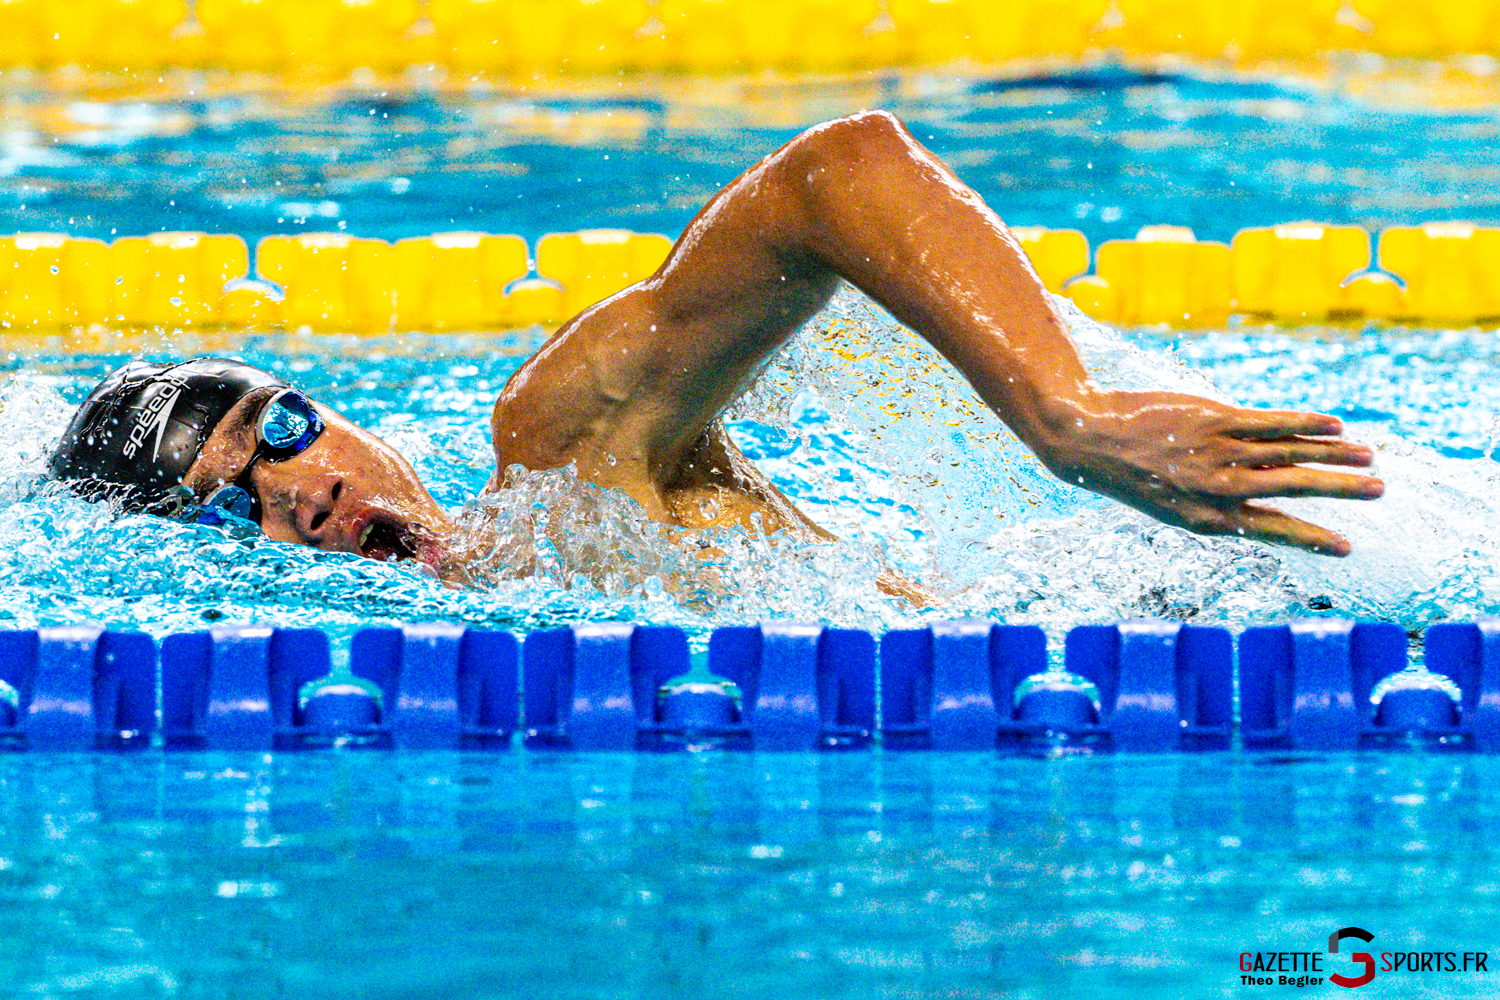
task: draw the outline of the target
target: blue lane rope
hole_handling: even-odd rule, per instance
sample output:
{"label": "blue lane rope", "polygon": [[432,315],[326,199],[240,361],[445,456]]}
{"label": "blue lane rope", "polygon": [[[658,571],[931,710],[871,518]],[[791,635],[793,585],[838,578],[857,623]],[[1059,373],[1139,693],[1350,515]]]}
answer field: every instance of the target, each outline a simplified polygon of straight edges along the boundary
{"label": "blue lane rope", "polygon": [[1153,620],[1076,627],[1067,633],[1061,670],[1049,664],[1045,634],[1036,626],[953,620],[883,634],[786,621],[717,629],[710,637],[706,668],[693,666],[686,634],[675,627],[606,623],[532,633],[523,640],[509,633],[434,623],[364,629],[351,638],[348,667],[334,670],[329,637],[320,630],[237,627],[165,636],[159,643],[146,635],[84,626],[0,632],[0,745],[48,750],[150,747],[224,750],[268,750],[355,744],[408,749],[505,748],[519,736],[527,747],[620,751],[704,746],[797,752],[882,745],[890,749],[979,750],[1074,746],[1157,752],[1231,747],[1345,749],[1420,740],[1439,747],[1500,751],[1500,620],[1432,625],[1425,637],[1425,669],[1409,668],[1407,634],[1397,625],[1320,618],[1243,631],[1237,642],[1227,629]]}

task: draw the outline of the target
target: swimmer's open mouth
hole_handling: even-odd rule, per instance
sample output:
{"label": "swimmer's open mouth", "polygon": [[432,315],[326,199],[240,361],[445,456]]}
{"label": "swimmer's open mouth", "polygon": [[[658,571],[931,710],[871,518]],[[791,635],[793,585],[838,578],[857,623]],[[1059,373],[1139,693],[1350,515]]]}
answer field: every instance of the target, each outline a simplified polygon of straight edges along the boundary
{"label": "swimmer's open mouth", "polygon": [[358,540],[359,553],[364,557],[384,561],[416,559],[417,555],[414,538],[408,526],[382,520],[373,520],[361,530]]}

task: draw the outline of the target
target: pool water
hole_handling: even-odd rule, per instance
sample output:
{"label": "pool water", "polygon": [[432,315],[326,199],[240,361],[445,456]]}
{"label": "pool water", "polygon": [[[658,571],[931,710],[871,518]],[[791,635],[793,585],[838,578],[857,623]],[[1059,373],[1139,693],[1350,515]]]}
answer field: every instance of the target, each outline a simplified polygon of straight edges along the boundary
{"label": "pool water", "polygon": [[[0,758],[0,994],[42,997],[594,997],[1239,996],[1241,951],[1318,951],[1337,927],[1364,926],[1378,951],[1486,951],[1492,911],[1496,765],[1487,758],[1425,754],[991,757],[917,754],[594,756],[515,751],[490,754],[12,755]],[[475,500],[492,470],[486,420],[497,391],[544,331],[360,338],[283,334],[146,335],[79,353],[61,339],[8,337],[0,399],[0,627],[93,621],[160,634],[232,622],[319,626],[341,641],[364,624],[445,619],[519,631],[599,619],[681,624],[701,651],[710,628],[777,615],[876,628],[976,614],[1044,625],[1055,645],[1068,626],[1154,614],[1239,627],[1309,614],[1359,615],[1423,627],[1497,612],[1500,500],[1493,332],[1401,328],[1112,332],[1064,308],[1090,369],[1108,386],[1181,388],[1249,403],[1337,412],[1376,453],[1390,492],[1379,504],[1286,503],[1350,536],[1356,554],[1341,561],[1178,531],[1051,479],[931,352],[856,292],[845,290],[735,406],[731,433],[780,486],[843,540],[811,547],[741,531],[717,534],[718,565],[699,568],[696,541],[668,538],[624,498],[577,482],[566,469],[530,475],[498,498]],[[1377,226],[1456,217],[1496,223],[1494,108],[1453,111],[1370,99],[1335,84],[1201,76],[1137,82],[1108,75],[1026,86],[911,77],[811,86],[745,83],[659,92],[278,95],[256,91],[61,100],[12,79],[0,153],[0,228],[108,236],[184,227],[258,235],[326,228],[389,238],[464,227],[523,234],[606,224],[676,233],[711,190],[808,123],[864,105],[895,109],[1013,222],[1082,227],[1095,243],[1157,221],[1192,224],[1204,238],[1304,216]],[[398,445],[488,556],[473,587],[451,589],[412,569],[109,512],[40,483],[45,454],[88,387],[128,356],[176,357],[232,352],[281,375]],[[1369,995],[1492,996],[1485,976],[1380,974]],[[939,600],[925,613],[875,590],[884,564],[924,582]]]}
{"label": "pool water", "polygon": [[[1322,952],[1332,931],[1353,924],[1375,934],[1371,952],[1491,951],[1494,943],[1496,762],[1488,758],[1385,754],[1292,757],[1230,754],[1048,759],[926,754],[760,755],[376,754],[0,757],[0,977],[13,997],[585,998],[844,997],[1243,997],[1241,952]],[[1494,974],[1380,973],[1361,996],[1445,997],[1494,996]],[[1348,945],[1321,968],[1354,976]]]}

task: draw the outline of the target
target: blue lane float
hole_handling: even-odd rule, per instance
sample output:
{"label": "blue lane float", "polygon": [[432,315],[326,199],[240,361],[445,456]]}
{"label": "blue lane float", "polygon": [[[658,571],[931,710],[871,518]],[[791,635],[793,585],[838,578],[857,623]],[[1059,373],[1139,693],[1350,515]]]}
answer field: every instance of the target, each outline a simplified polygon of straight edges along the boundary
{"label": "blue lane float", "polygon": [[412,749],[429,749],[508,744],[518,720],[517,641],[511,634],[437,625],[412,625],[402,628],[363,629],[352,637],[348,670],[334,671],[327,634],[308,629],[230,628],[168,636],[161,643],[162,734],[167,746],[224,750],[269,750],[352,742]]}
{"label": "blue lane float", "polygon": [[716,629],[710,639],[707,674],[692,674],[687,635],[678,628],[609,623],[533,633],[524,644],[525,741],[528,745],[589,750],[623,750],[702,745],[796,751],[868,744],[875,727],[875,642],[867,632],[794,623]]}
{"label": "blue lane float", "polygon": [[363,629],[351,640],[351,672],[378,685],[384,704],[390,706],[389,728],[396,747],[422,749],[507,746],[519,724],[519,641],[509,632],[483,630],[440,624],[423,624],[393,628]]}
{"label": "blue lane float", "polygon": [[55,750],[80,750],[148,745],[156,728],[157,645],[147,634],[108,631],[94,627],[63,627],[38,630],[0,632],[0,743],[11,746]]}
{"label": "blue lane float", "polygon": [[1228,630],[1155,620],[1081,626],[1068,632],[1061,658],[1051,660],[1041,628],[956,620],[887,632],[877,641],[869,632],[786,621],[717,629],[696,669],[685,633],[675,627],[606,623],[532,633],[523,642],[507,632],[434,624],[365,629],[352,636],[346,661],[335,660],[327,633],[318,630],[235,627],[167,636],[159,644],[144,634],[79,627],[0,632],[0,746],[63,750],[150,746],[244,751],[356,745],[418,750],[509,746],[518,731],[528,747],[622,751],[706,746],[794,752],[866,747],[976,751],[1074,746],[1152,752],[1230,747],[1340,749],[1410,742],[1500,751],[1500,620],[1434,625],[1426,632],[1424,668],[1408,667],[1408,635],[1394,624],[1312,619],[1245,631],[1238,639],[1238,727],[1235,722],[1235,642]]}
{"label": "blue lane float", "polygon": [[1098,687],[1105,714],[1101,722],[1116,749],[1139,751],[1224,748],[1229,745],[1233,732],[1233,638],[1226,629],[1152,620],[1074,628],[1065,639],[1065,657],[1069,670],[1088,678]]}
{"label": "blue lane float", "polygon": [[[1424,641],[1427,670],[1450,678],[1461,694],[1457,707],[1458,721],[1456,728],[1470,739],[1476,749],[1489,752],[1500,751],[1500,620],[1490,619],[1472,623],[1440,623],[1429,628]],[[1384,697],[1388,703],[1394,692]]]}
{"label": "blue lane float", "polygon": [[1404,741],[1414,737],[1440,744],[1500,749],[1500,668],[1496,668],[1495,622],[1435,625],[1427,631],[1424,670],[1411,670],[1408,665],[1409,638],[1403,629],[1391,623],[1363,623],[1340,619],[1307,619],[1284,626],[1247,629],[1239,638],[1241,737],[1248,747],[1288,747],[1329,750]]}
{"label": "blue lane float", "polygon": [[1044,632],[1034,626],[1007,626],[985,621],[940,622],[923,629],[890,631],[881,639],[883,732],[887,747],[976,750],[1051,742],[1104,743],[1121,750],[1164,750],[1228,746],[1232,733],[1233,644],[1228,631],[1156,620],[1074,628],[1066,638],[1063,671],[1049,669]]}

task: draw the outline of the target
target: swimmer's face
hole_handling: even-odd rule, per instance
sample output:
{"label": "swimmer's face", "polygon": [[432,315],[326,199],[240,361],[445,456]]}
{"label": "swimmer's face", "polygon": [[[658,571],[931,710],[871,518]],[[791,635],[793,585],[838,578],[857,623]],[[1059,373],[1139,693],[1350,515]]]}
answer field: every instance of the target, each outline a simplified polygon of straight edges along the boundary
{"label": "swimmer's face", "polygon": [[[379,559],[418,559],[437,569],[442,560],[443,540],[454,527],[449,517],[425,489],[410,464],[387,443],[324,406],[313,403],[327,426],[303,452],[279,462],[257,460],[249,477],[262,508],[261,529],[269,538]],[[276,388],[254,390],[234,406],[211,433],[198,458],[182,481],[200,497],[240,477],[255,451],[257,420]]]}

